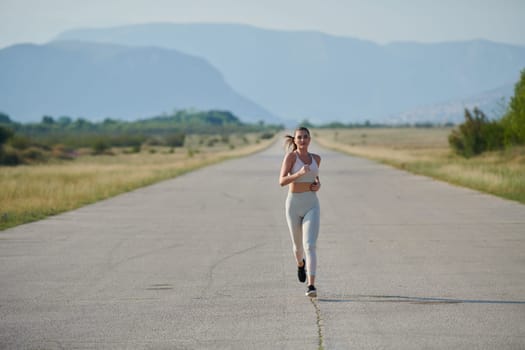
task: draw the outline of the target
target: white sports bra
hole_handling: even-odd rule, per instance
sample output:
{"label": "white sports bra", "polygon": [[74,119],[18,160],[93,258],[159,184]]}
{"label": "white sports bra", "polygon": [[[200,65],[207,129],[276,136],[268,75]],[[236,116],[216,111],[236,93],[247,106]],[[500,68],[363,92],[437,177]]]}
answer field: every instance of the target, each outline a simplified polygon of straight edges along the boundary
{"label": "white sports bra", "polygon": [[[314,157],[310,154],[309,155],[311,159],[310,170],[307,174],[306,174],[302,176],[294,182],[299,183],[312,183],[316,181],[316,177],[318,176],[319,172],[318,164],[317,163]],[[297,173],[305,164],[296,153],[296,160],[292,168],[291,173],[292,174]]]}

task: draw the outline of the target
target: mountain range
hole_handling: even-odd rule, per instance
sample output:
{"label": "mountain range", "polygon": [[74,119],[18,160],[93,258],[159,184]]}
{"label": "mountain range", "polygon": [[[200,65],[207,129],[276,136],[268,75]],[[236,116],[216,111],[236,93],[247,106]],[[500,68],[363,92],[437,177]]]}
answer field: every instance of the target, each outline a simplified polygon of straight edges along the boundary
{"label": "mountain range", "polygon": [[469,98],[517,81],[521,69],[525,68],[525,48],[481,40],[430,44],[410,43],[396,43],[381,45],[368,41],[330,35],[317,32],[268,30],[244,25],[228,24],[181,24],[159,23],[100,29],[87,29],[70,31],[60,34],[57,39],[76,39],[101,42],[109,42],[140,46],[150,45],[177,49],[206,59],[223,73],[226,80],[233,88],[281,117],[299,120],[307,118],[313,121],[344,120],[351,121],[366,119],[376,121],[422,106],[432,105],[438,102]]}
{"label": "mountain range", "polygon": [[[64,85],[70,86],[96,84],[92,75],[79,75],[75,81],[65,68],[78,72],[78,62],[84,62],[86,69],[95,64],[98,47],[127,53],[113,56],[111,63],[98,75],[99,79],[108,78],[100,89],[105,92],[105,102],[116,110],[126,103],[138,114],[157,113],[187,106],[179,95],[184,95],[197,109],[219,104],[209,102],[223,95],[236,96],[236,101],[242,101],[243,108],[232,109],[242,120],[254,120],[295,122],[305,119],[318,123],[335,121],[350,122],[370,121],[381,122],[391,120],[456,121],[458,113],[450,110],[461,110],[467,101],[477,101],[485,105],[492,105],[503,97],[509,98],[521,70],[525,68],[525,47],[516,46],[480,40],[428,44],[404,42],[381,45],[368,41],[310,31],[288,31],[263,29],[241,24],[193,24],[155,23],[107,28],[70,30],[57,36],[54,42],[41,46],[42,53],[33,52],[36,63],[40,54],[46,57],[48,49],[60,47],[90,47],[93,53],[81,50],[77,57],[61,58],[64,74],[40,79],[43,73],[33,72],[34,84],[52,90]],[[32,98],[9,98],[16,102],[6,107],[6,100],[1,96],[0,109],[17,116],[20,103],[34,104]],[[143,59],[140,64],[122,72],[135,55],[146,57],[148,51],[164,57],[163,64]],[[113,70],[120,70],[128,79],[118,85],[122,96],[113,96]],[[79,104],[78,98],[69,107],[88,116],[92,114],[90,107]],[[155,92],[130,95],[131,86],[146,86]],[[21,77],[15,77],[11,83],[20,86],[16,96],[25,94]],[[0,75],[6,74],[3,50],[14,49],[8,48],[0,51]],[[36,107],[40,114],[54,114],[43,104]],[[195,60],[195,65],[181,65],[181,57]],[[130,112],[112,112],[114,117],[134,115]],[[8,88],[0,82],[0,97]],[[88,95],[94,99],[98,90],[92,88]],[[142,108],[141,102],[151,101],[149,108]],[[67,99],[74,99],[76,92],[71,90]],[[168,96],[160,102],[161,90]],[[216,82],[211,87],[205,76]],[[198,91],[200,98],[191,99]],[[235,104],[230,101],[221,105]],[[16,71],[23,76],[29,74]]]}
{"label": "mountain range", "polygon": [[14,120],[23,122],[40,120],[43,115],[79,117],[100,120],[104,118],[131,120],[151,117],[172,112],[176,109],[196,109],[201,110],[218,109],[231,111],[249,122],[267,121],[277,123],[281,120],[263,108],[235,92],[224,80],[220,72],[203,59],[176,51],[154,47],[129,47],[120,45],[71,41],[55,41],[45,45],[21,44],[0,50],[0,109]]}

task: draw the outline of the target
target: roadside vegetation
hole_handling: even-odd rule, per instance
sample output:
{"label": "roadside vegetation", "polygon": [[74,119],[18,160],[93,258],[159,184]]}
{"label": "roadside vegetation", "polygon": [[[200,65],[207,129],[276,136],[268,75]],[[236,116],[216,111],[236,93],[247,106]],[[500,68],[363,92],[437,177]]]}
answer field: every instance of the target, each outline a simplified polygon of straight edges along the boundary
{"label": "roadside vegetation", "polygon": [[195,169],[231,158],[247,155],[262,150],[273,142],[276,133],[281,127],[261,124],[251,125],[242,123],[234,116],[226,112],[177,112],[184,115],[185,121],[174,120],[174,116],[136,122],[114,122],[89,123],[77,129],[79,122],[75,121],[59,126],[57,121],[44,117],[41,123],[23,125],[14,123],[5,115],[0,116],[0,155],[6,164],[0,167],[0,230],[43,218],[63,212],[150,184],[174,177]]}
{"label": "roadside vegetation", "polygon": [[521,74],[521,78],[515,87],[515,93],[511,100],[507,109],[499,119],[489,120],[481,110],[474,108],[472,111],[465,109],[465,121],[456,128],[449,127],[375,128],[371,127],[363,128],[356,127],[322,128],[316,129],[317,141],[323,146],[351,154],[372,159],[418,174],[428,176],[454,184],[470,188],[520,202],[525,204],[525,69]]}
{"label": "roadside vegetation", "polygon": [[515,88],[514,95],[511,99],[507,109],[501,118],[494,120],[489,120],[483,112],[475,107],[471,113],[467,108],[465,111],[465,122],[449,136],[449,144],[456,153],[465,157],[469,157],[477,155],[487,151],[510,149],[516,146],[525,145],[525,68],[521,73],[520,80],[516,83]]}
{"label": "roadside vegetation", "polygon": [[435,128],[399,128],[377,129],[315,129],[314,133],[317,141],[323,146],[346,153],[379,161],[410,172],[431,177],[451,183],[525,203],[525,146],[516,146],[505,150],[486,152],[474,157],[466,158],[453,152],[448,145],[448,136],[453,129],[437,127]]}

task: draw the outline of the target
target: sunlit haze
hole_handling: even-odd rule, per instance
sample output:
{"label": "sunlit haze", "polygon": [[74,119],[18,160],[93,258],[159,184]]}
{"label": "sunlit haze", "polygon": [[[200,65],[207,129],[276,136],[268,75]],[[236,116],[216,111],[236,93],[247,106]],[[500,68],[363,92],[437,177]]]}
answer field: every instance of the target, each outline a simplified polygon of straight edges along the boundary
{"label": "sunlit haze", "polygon": [[293,30],[314,30],[336,35],[347,36],[383,43],[398,41],[432,42],[482,39],[525,46],[525,22],[522,17],[525,12],[525,0],[381,0],[372,1],[358,0],[326,0],[322,1],[302,0],[191,0],[129,0],[125,1],[103,0],[82,1],[78,0],[0,0],[0,48],[23,42],[42,43],[47,42],[63,31],[81,27],[105,27],[139,23],[162,22],[219,22],[251,24],[257,27]]}

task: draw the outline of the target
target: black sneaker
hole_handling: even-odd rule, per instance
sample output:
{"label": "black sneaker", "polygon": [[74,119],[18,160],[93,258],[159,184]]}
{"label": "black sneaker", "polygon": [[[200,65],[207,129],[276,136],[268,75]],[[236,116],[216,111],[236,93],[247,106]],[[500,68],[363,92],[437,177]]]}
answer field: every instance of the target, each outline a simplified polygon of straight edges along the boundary
{"label": "black sneaker", "polygon": [[305,261],[303,258],[303,265],[302,267],[298,267],[298,271],[297,272],[299,281],[302,283],[304,283],[306,280],[306,273],[305,266],[306,268]]}
{"label": "black sneaker", "polygon": [[317,297],[317,291],[314,285],[309,285],[305,294],[306,296],[311,297]]}

